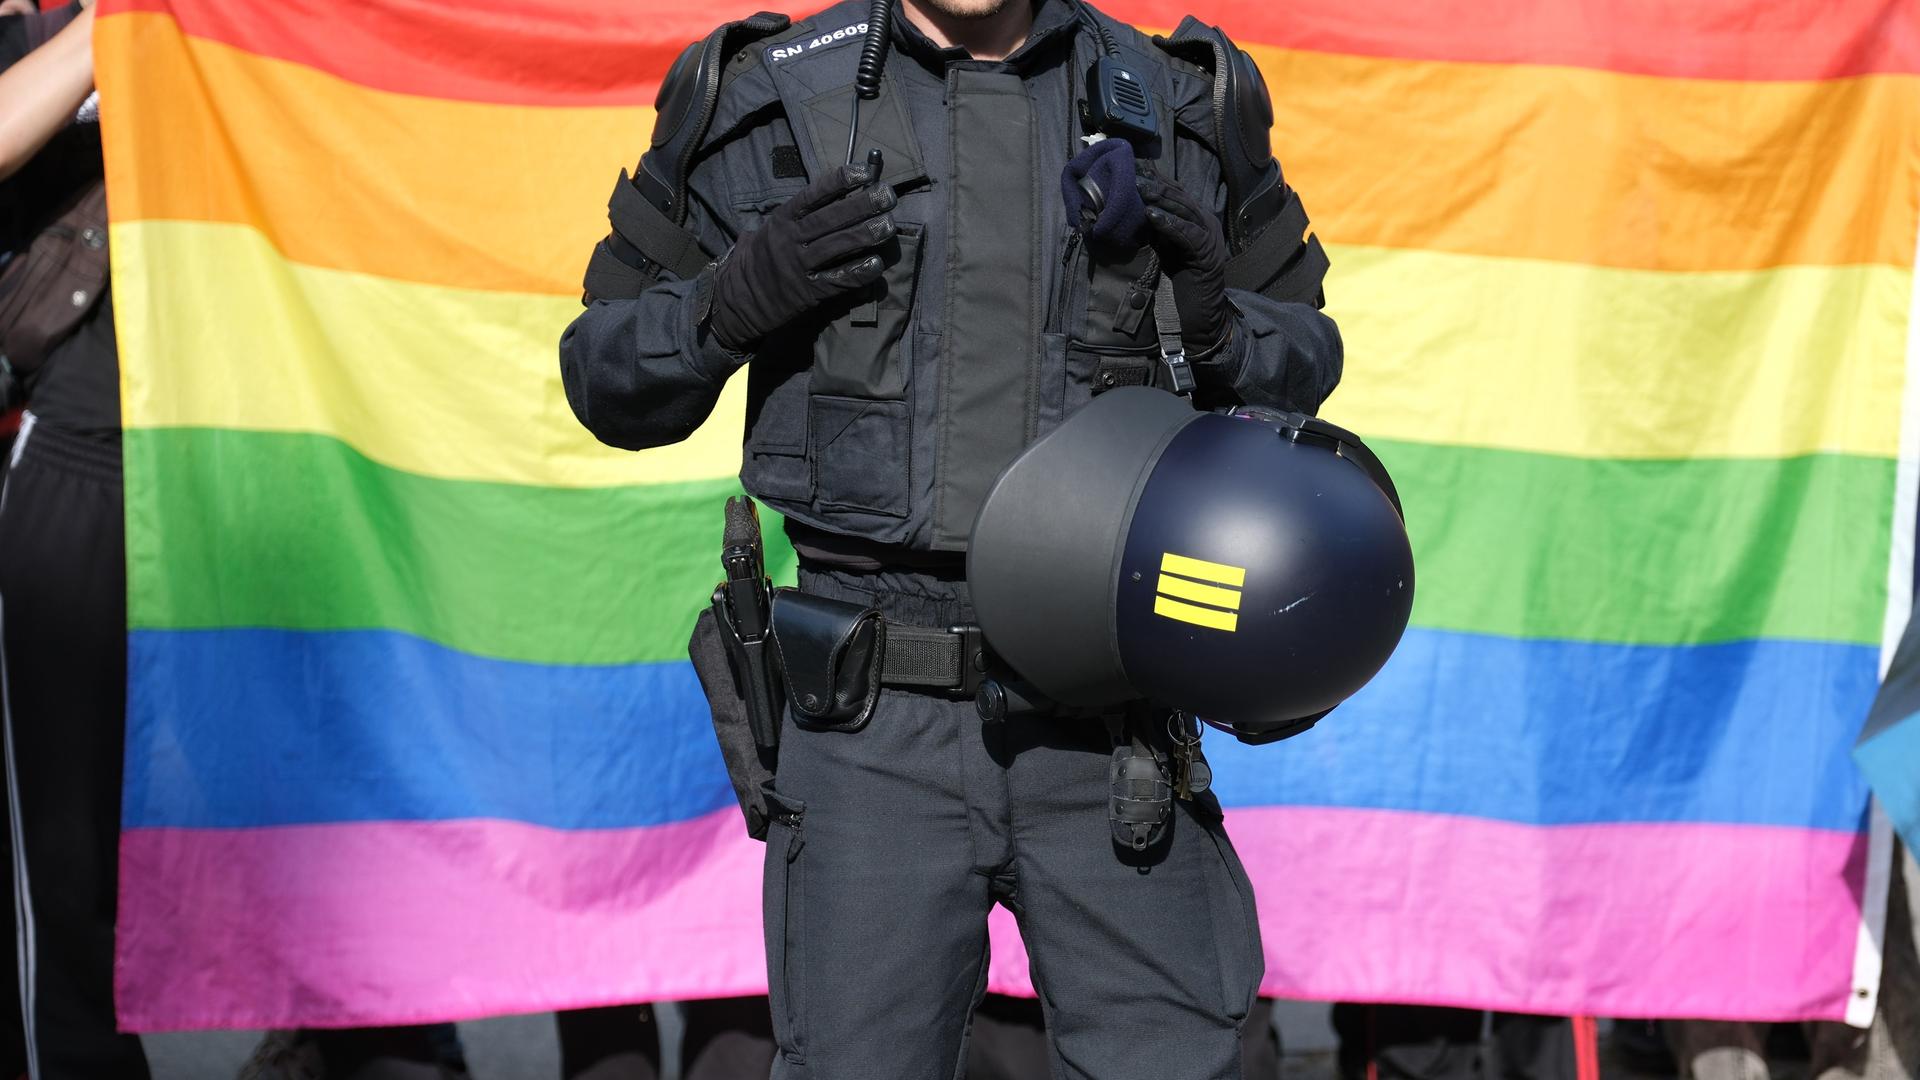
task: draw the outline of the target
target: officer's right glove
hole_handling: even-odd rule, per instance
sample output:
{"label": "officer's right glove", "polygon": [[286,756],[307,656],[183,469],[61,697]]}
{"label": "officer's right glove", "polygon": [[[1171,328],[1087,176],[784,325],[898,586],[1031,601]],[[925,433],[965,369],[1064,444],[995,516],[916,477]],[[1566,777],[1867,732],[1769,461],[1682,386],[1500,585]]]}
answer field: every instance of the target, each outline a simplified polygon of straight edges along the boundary
{"label": "officer's right glove", "polygon": [[767,216],[761,227],[741,235],[716,272],[706,325],[721,346],[735,353],[749,353],[766,337],[836,296],[865,286],[880,278],[885,262],[873,249],[892,239],[897,230],[889,214],[898,199],[868,166],[843,165],[824,174]]}
{"label": "officer's right glove", "polygon": [[1184,343],[1190,359],[1203,359],[1220,349],[1232,327],[1233,312],[1226,293],[1227,242],[1217,217],[1185,190],[1156,177],[1141,176],[1138,183],[1155,245],[1163,260],[1163,270],[1172,286]]}

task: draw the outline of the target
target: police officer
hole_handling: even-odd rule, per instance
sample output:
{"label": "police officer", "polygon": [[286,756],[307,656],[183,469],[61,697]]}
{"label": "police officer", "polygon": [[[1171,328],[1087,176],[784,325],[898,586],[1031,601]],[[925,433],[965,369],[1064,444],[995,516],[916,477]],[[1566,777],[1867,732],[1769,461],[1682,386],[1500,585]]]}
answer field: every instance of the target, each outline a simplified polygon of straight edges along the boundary
{"label": "police officer", "polygon": [[[745,366],[748,402],[741,482],[780,515],[800,558],[800,590],[883,613],[886,655],[872,660],[876,694],[851,717],[787,716],[770,801],[764,912],[779,1078],[925,1078],[954,1076],[987,975],[987,913],[997,901],[1018,916],[1060,1077],[1238,1077],[1238,1029],[1253,1003],[1263,966],[1251,891],[1210,794],[1181,800],[1166,832],[1145,852],[1125,851],[1109,834],[1113,725],[1082,717],[984,723],[970,698],[969,604],[963,566],[970,525],[994,477],[1022,449],[1105,388],[1193,376],[1200,404],[1253,403],[1312,413],[1339,380],[1341,343],[1318,304],[1325,261],[1267,146],[1271,107],[1257,70],[1220,32],[1189,18],[1170,39],[1152,39],[1073,0],[902,0],[892,10],[848,0],[798,24],[768,13],[721,28],[683,53],[662,86],[653,147],[609,201],[613,232],[595,248],[586,278],[587,306],[560,342],[565,387],[577,417],[605,443],[638,450],[683,440],[710,414],[725,382]],[[797,656],[782,633],[790,703],[846,675],[832,649]],[[1126,160],[1087,165],[1102,136],[1127,140]],[[1083,171],[1108,189],[1072,205]]]}

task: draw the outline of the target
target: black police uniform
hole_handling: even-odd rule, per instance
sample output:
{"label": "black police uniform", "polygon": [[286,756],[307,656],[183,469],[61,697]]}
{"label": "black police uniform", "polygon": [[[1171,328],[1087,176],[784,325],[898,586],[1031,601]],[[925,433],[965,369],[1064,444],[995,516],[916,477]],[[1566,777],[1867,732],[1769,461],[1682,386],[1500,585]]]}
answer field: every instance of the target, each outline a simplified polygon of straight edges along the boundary
{"label": "black police uniform", "polygon": [[[655,144],[634,184],[623,177],[610,207],[616,231],[595,250],[585,310],[561,340],[563,380],[578,418],[607,444],[637,449],[683,440],[709,415],[728,377],[747,365],[749,398],[741,478],[746,490],[781,513],[801,558],[801,589],[880,608],[890,624],[941,628],[972,622],[962,568],[969,528],[992,480],[1016,454],[1103,388],[1148,381],[1161,356],[1150,305],[1138,300],[1143,259],[1098,259],[1066,217],[1060,174],[1083,144],[1083,73],[1104,46],[1067,0],[1037,0],[1030,38],[1003,62],[938,47],[896,13],[880,96],[863,104],[857,157],[881,148],[898,239],[885,245],[884,293],[828,305],[736,353],[709,331],[717,258],[847,156],[849,105],[867,12],[852,0],[795,25],[760,15],[693,46],[664,86]],[[789,719],[782,736],[765,876],[765,917],[779,1077],[948,1077],[960,1066],[971,1009],[985,989],[988,910],[998,901],[1018,915],[1061,1077],[1237,1077],[1239,1032],[1263,971],[1252,894],[1209,794],[1182,802],[1164,843],[1140,858],[1117,852],[1107,824],[1112,736],[1097,720],[984,723],[966,698],[891,686],[858,732],[809,730]],[[1265,90],[1223,37],[1163,45],[1100,15],[1122,60],[1149,83],[1163,134],[1152,168],[1219,215],[1239,254],[1228,274],[1234,317],[1226,344],[1194,363],[1202,399],[1314,411],[1340,375],[1339,333],[1315,303],[1324,260],[1302,239],[1306,218],[1283,184],[1256,207],[1221,156],[1228,142],[1266,139]],[[1260,99],[1221,113],[1233,95]]]}

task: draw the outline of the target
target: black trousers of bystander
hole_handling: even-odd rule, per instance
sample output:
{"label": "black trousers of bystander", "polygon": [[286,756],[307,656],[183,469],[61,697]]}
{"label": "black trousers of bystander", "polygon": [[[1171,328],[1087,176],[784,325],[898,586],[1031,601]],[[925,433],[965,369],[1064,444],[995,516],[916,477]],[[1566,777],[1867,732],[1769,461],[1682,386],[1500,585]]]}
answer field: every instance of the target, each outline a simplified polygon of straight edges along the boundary
{"label": "black trousers of bystander", "polygon": [[1482,1029],[1487,1014],[1478,1010],[1426,1006],[1340,1003],[1333,1008],[1333,1024],[1340,1040],[1338,1069],[1343,1080],[1598,1080],[1599,1070],[1594,1019],[1495,1012],[1491,1020],[1491,1044],[1482,1046]]}
{"label": "black trousers of bystander", "polygon": [[[685,1023],[681,1044],[681,1080],[730,1080],[767,1077],[776,1051],[769,1005],[765,996],[686,1001],[679,1006]],[[556,1015],[564,1080],[655,1080],[663,1074],[659,1029],[652,1004],[563,1011]]]}
{"label": "black trousers of bystander", "polygon": [[113,960],[126,684],[127,629],[120,449],[117,437],[84,436],[39,423],[24,433],[0,496],[0,628],[4,643],[5,745],[26,1043],[38,1080],[144,1080],[149,1071],[138,1038],[116,1033],[113,991]]}

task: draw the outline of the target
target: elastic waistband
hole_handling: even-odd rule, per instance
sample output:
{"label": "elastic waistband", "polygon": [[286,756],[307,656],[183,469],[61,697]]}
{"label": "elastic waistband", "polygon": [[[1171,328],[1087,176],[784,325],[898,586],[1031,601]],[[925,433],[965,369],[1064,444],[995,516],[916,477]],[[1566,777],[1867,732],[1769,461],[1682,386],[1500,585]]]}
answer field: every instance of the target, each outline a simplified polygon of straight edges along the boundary
{"label": "elastic waistband", "polygon": [[793,518],[786,518],[783,525],[789,540],[802,560],[819,568],[868,572],[895,570],[939,576],[964,575],[966,553],[954,551],[935,552],[914,550],[898,544],[887,544],[813,528]]}
{"label": "elastic waistband", "polygon": [[51,425],[29,413],[18,436],[15,458],[15,465],[27,464],[60,470],[106,483],[120,484],[122,476],[122,441],[118,434],[81,433]]}
{"label": "elastic waistband", "polygon": [[975,622],[964,576],[902,571],[862,571],[801,565],[798,582],[804,592],[863,604],[878,609],[888,620],[912,626],[943,628]]}

